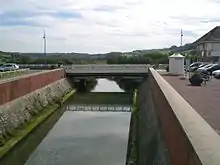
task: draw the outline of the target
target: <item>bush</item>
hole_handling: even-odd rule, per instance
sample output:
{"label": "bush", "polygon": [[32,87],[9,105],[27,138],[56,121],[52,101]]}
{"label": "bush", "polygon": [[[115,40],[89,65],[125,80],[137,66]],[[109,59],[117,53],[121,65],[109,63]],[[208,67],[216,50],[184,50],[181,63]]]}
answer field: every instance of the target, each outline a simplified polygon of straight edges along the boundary
{"label": "bush", "polygon": [[57,66],[53,64],[51,67],[51,69],[56,69],[57,67]]}
{"label": "bush", "polygon": [[200,74],[197,72],[195,73],[190,77],[192,78],[189,78],[189,83],[190,81],[191,85],[196,86],[201,86],[201,85],[203,81],[201,74]]}

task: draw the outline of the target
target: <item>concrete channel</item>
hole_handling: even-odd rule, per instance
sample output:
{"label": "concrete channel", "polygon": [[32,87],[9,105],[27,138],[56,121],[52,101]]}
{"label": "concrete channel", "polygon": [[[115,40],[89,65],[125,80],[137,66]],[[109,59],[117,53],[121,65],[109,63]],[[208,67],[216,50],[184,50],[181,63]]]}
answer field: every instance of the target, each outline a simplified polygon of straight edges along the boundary
{"label": "concrete channel", "polygon": [[[125,165],[127,157],[127,149],[128,143],[131,112],[90,112],[68,111],[68,107],[84,103],[87,107],[92,102],[99,104],[112,105],[122,106],[131,104],[131,93],[119,92],[117,84],[112,82],[115,86],[117,92],[104,92],[94,91],[90,93],[77,95],[77,93],[71,98],[58,110],[35,130],[11,150],[0,162],[1,165],[61,165],[70,165],[74,164],[78,165],[101,165],[105,164],[110,165]],[[102,79],[101,82],[106,83]],[[91,101],[92,98],[95,101]]]}

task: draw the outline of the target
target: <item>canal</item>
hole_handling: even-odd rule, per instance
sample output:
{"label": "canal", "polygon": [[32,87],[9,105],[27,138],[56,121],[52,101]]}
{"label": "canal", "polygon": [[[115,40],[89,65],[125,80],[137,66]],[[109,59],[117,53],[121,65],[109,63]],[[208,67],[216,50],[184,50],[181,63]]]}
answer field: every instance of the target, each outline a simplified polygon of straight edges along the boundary
{"label": "canal", "polygon": [[74,111],[68,110],[69,108],[79,104],[87,106],[98,105],[131,106],[132,100],[132,96],[131,92],[126,92],[118,86],[120,86],[116,82],[105,79],[98,79],[96,84],[91,87],[90,92],[82,93],[78,92],[63,105],[61,109],[57,110],[53,115],[49,117],[47,121],[42,124],[32,133],[20,143],[0,161],[0,165],[81,165],[125,165],[127,152],[128,138],[131,113],[129,112],[112,112]]}

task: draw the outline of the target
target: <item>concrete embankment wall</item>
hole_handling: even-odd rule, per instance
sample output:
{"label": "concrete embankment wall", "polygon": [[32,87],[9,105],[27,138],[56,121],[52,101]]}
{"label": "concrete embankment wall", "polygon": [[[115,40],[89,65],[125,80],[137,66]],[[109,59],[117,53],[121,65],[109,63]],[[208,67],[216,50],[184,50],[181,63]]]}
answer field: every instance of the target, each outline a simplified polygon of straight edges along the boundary
{"label": "concrete embankment wall", "polygon": [[140,86],[138,89],[136,106],[137,106],[138,121],[137,132],[138,136],[137,137],[137,154],[138,156],[137,161],[137,165],[170,165],[170,158],[168,150],[166,147],[162,131],[157,113],[155,108],[154,101],[152,95],[152,91],[148,77]]}
{"label": "concrete embankment wall", "polygon": [[[14,81],[6,82],[0,85],[7,87],[5,91],[1,96],[3,96],[7,94],[7,99],[1,99],[6,103],[0,106],[0,137],[7,134],[11,132],[18,127],[27,122],[34,116],[42,112],[47,105],[52,105],[55,103],[59,103],[60,99],[71,90],[71,86],[68,81],[64,78],[64,74],[63,70],[56,70],[48,72],[43,72],[39,74],[34,74],[27,77],[22,78]],[[17,89],[14,87],[10,88],[12,84],[17,84]],[[6,91],[12,94],[8,95]],[[15,92],[18,91],[18,94]]]}
{"label": "concrete embankment wall", "polygon": [[[147,91],[147,85],[149,85],[153,97],[150,97],[153,104],[155,108],[149,107],[143,108],[146,112],[150,112],[153,108],[158,117],[160,123],[161,129],[157,130],[157,131],[162,133],[171,161],[172,165],[220,165],[220,137],[202,117],[180,96],[154,69],[149,69],[149,78],[150,84],[143,84],[143,90]],[[153,125],[150,124],[148,125],[149,129],[148,136],[153,133]],[[147,121],[152,120],[152,123],[155,123],[153,116],[148,113],[148,118],[151,117],[151,119],[146,119]],[[145,97],[142,96],[138,101],[143,102]],[[155,143],[153,140],[152,145]]]}

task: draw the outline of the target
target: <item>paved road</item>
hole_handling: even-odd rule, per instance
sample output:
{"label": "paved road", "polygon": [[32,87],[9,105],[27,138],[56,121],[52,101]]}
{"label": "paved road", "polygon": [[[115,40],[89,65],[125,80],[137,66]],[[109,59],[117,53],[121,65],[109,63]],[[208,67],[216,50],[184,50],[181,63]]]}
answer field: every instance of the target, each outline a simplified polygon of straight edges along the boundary
{"label": "paved road", "polygon": [[173,86],[176,91],[198,112],[220,135],[220,85],[220,81],[216,79],[212,79],[211,81],[208,81],[206,85],[203,85],[199,87],[191,86],[190,87],[188,79],[184,80],[180,80],[178,77],[172,76],[163,76],[166,81]]}

